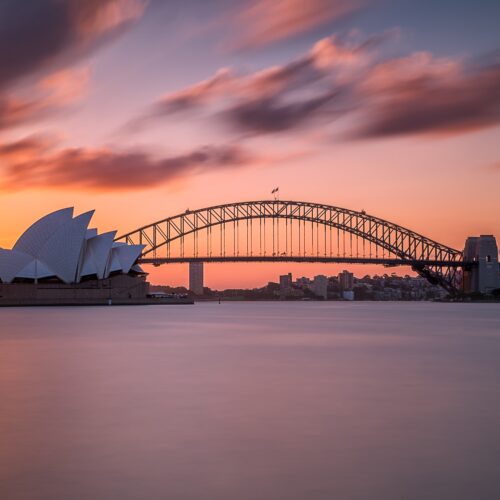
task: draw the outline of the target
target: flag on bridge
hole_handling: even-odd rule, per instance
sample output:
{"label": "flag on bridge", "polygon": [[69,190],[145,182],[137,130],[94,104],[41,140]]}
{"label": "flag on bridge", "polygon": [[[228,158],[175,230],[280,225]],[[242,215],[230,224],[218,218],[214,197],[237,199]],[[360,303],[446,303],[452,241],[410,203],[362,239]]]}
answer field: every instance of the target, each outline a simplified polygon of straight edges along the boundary
{"label": "flag on bridge", "polygon": [[279,187],[274,188],[271,192],[271,194],[274,194],[278,192],[279,191]]}

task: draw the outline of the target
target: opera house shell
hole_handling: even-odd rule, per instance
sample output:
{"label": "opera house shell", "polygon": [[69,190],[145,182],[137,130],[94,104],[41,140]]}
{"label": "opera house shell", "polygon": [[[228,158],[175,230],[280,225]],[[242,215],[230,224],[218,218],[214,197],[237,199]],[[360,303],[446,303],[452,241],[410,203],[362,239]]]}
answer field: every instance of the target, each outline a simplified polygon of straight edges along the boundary
{"label": "opera house shell", "polygon": [[88,229],[94,210],[74,217],[72,208],[66,208],[52,213],[40,219],[22,234],[11,250],[0,249],[0,278],[2,283],[55,281],[66,284],[77,284],[88,279],[101,280],[120,274],[141,274],[142,270],[136,262],[144,246],[114,242],[116,231],[99,234],[97,229]]}

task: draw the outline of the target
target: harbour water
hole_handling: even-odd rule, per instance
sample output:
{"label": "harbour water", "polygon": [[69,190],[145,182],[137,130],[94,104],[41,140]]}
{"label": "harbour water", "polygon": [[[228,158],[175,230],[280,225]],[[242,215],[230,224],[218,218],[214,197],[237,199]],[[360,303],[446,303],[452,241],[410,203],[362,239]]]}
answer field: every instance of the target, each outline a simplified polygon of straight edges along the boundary
{"label": "harbour water", "polygon": [[1,309],[0,314],[0,498],[7,500],[112,499],[307,500],[495,500],[500,498],[500,305],[491,304],[385,303],[221,303],[180,306]]}

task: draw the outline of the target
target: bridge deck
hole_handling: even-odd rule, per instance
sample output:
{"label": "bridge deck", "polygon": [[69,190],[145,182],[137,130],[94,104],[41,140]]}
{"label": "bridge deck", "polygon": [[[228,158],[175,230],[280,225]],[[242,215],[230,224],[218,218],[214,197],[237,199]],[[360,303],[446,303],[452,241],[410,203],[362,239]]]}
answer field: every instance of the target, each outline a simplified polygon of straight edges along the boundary
{"label": "bridge deck", "polygon": [[415,266],[419,267],[424,266],[451,267],[457,268],[475,265],[471,262],[442,260],[412,260],[388,258],[345,257],[303,256],[278,256],[209,256],[187,257],[175,257],[165,258],[159,257],[143,258],[139,259],[139,264],[151,264],[155,265],[196,262],[214,263],[231,262],[284,262],[329,263],[370,264],[381,264],[389,267],[396,266]]}

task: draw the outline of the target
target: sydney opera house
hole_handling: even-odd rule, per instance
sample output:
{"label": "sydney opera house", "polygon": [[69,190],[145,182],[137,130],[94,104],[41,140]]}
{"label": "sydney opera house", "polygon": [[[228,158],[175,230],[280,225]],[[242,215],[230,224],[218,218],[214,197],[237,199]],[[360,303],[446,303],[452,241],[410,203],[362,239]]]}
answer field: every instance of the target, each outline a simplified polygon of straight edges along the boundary
{"label": "sydney opera house", "polygon": [[116,303],[138,303],[147,297],[149,285],[146,281],[146,275],[136,262],[144,246],[115,242],[116,231],[99,234],[97,229],[88,227],[94,212],[92,211],[74,217],[72,208],[66,208],[47,215],[36,222],[21,235],[11,250],[0,249],[0,305],[87,304]]}

